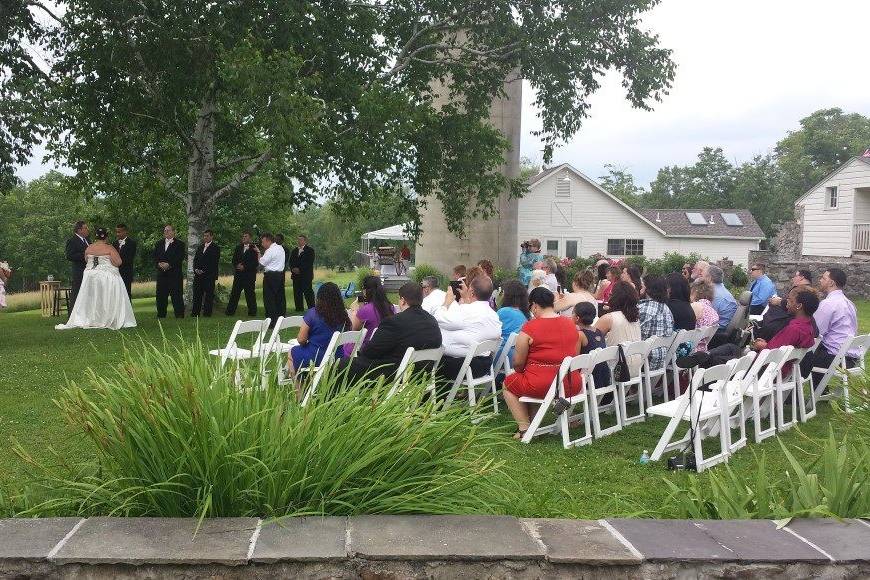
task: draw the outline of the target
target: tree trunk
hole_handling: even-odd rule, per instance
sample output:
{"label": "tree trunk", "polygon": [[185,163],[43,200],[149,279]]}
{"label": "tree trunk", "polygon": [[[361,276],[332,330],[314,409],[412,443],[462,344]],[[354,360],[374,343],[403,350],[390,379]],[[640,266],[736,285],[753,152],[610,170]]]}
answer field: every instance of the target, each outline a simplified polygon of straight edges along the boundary
{"label": "tree trunk", "polygon": [[210,201],[215,189],[214,118],[216,110],[214,93],[211,89],[203,99],[192,138],[192,146],[189,159],[187,191],[185,197],[185,208],[188,225],[187,252],[188,257],[185,296],[185,300],[189,305],[192,300],[193,276],[193,263],[196,250],[202,242],[203,232],[207,229],[211,205]]}

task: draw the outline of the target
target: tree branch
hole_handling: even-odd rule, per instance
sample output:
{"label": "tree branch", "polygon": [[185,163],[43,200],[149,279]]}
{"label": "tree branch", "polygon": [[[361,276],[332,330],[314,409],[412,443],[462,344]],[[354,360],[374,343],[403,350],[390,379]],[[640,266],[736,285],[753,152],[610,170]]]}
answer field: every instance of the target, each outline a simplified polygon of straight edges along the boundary
{"label": "tree branch", "polygon": [[62,20],[49,9],[44,5],[40,2],[34,0],[30,0],[25,4],[28,6],[32,6],[40,9],[59,24],[63,24]]}
{"label": "tree branch", "polygon": [[241,162],[250,161],[258,158],[261,154],[254,154],[250,155],[246,155],[234,157],[221,162],[217,163],[215,167],[216,171],[222,171],[227,169],[231,166]]}
{"label": "tree branch", "polygon": [[206,205],[211,205],[220,198],[236,190],[248,179],[258,172],[273,156],[273,150],[269,148],[261,154],[249,165],[245,169],[238,173],[225,185],[210,195],[206,201]]}

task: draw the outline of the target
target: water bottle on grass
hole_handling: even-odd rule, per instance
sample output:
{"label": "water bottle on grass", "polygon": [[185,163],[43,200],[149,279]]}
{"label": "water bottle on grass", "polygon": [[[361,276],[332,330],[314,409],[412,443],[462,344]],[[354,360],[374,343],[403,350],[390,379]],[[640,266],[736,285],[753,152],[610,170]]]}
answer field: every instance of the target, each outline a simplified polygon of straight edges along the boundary
{"label": "water bottle on grass", "polygon": [[644,450],[640,458],[639,464],[644,465],[645,465],[649,463],[650,458],[647,450]]}

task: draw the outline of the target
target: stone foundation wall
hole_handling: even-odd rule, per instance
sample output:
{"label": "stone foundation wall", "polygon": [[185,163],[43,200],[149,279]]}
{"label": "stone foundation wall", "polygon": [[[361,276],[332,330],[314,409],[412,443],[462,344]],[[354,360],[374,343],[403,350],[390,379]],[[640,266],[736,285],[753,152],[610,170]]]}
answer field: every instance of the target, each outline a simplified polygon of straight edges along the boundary
{"label": "stone foundation wall", "polygon": [[0,520],[0,578],[150,578],[359,578],[368,579],[441,578],[620,578],[643,579],[686,578],[867,578],[870,574],[870,524],[861,520],[795,519],[782,529],[769,520],[711,521],[609,519],[601,520],[521,519],[504,516],[363,516],[291,518],[268,522],[254,518],[217,518],[204,520],[199,530],[195,518],[68,518]]}

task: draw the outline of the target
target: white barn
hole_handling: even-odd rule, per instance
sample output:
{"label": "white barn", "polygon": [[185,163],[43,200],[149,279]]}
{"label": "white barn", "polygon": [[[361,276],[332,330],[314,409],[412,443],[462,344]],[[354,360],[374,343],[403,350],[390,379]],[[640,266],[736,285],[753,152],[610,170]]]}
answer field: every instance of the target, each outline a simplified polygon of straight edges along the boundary
{"label": "white barn", "polygon": [[529,192],[519,200],[518,243],[533,238],[541,239],[543,253],[565,257],[589,256],[598,253],[611,257],[641,255],[651,258],[661,258],[666,252],[696,253],[716,261],[727,257],[736,264],[747,265],[750,250],[757,250],[764,234],[751,214],[745,210],[721,209],[687,210],[634,210],[568,163],[545,170],[529,179]]}
{"label": "white barn", "polygon": [[863,156],[852,158],[799,198],[795,204],[802,228],[801,256],[834,257],[852,257],[854,253],[870,252],[870,151]]}

